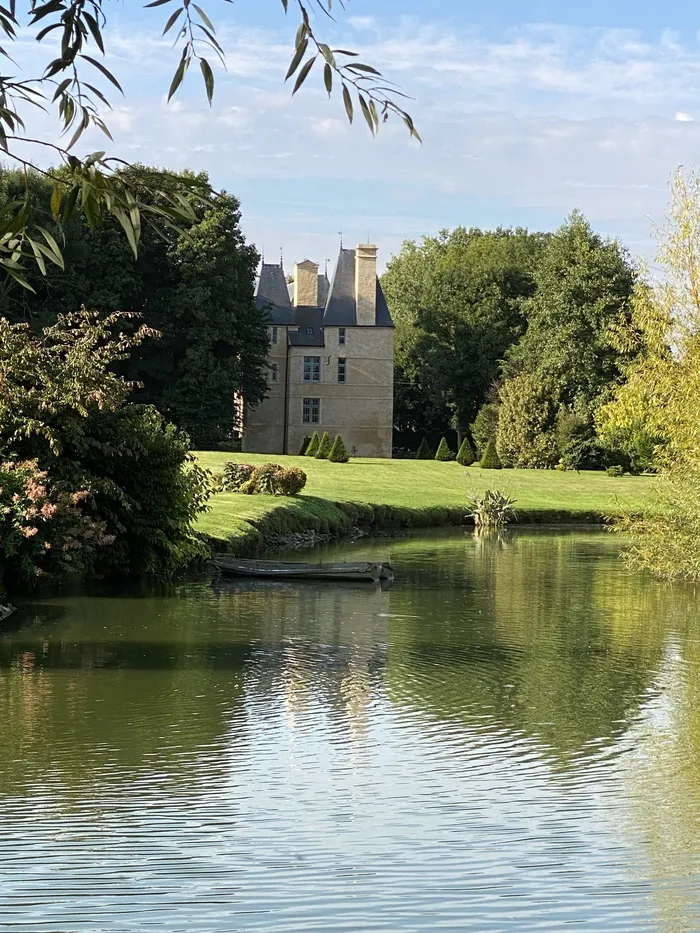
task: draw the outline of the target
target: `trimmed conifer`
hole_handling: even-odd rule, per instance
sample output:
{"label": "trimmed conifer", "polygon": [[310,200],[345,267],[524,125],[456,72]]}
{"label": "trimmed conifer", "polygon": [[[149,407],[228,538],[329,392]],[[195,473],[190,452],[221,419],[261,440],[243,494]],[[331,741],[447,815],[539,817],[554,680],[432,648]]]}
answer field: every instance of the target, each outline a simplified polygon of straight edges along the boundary
{"label": "trimmed conifer", "polygon": [[489,440],[480,462],[481,469],[502,469],[502,464],[497,451],[495,438],[491,437]]}
{"label": "trimmed conifer", "polygon": [[425,437],[424,436],[416,453],[416,459],[421,460],[428,460],[433,459],[433,455],[430,447]]}
{"label": "trimmed conifer", "polygon": [[305,436],[301,444],[299,452],[299,456],[305,456],[309,445],[311,440],[311,436]]}
{"label": "trimmed conifer", "polygon": [[334,441],[330,452],[327,457],[328,461],[336,463],[347,463],[350,458],[341,435],[337,435]]}
{"label": "trimmed conifer", "polygon": [[319,437],[318,432],[314,431],[305,452],[305,456],[310,457],[315,457],[318,451],[320,445],[320,441]]}
{"label": "trimmed conifer", "polygon": [[466,436],[463,440],[458,452],[456,459],[459,464],[466,467],[472,465],[475,461],[475,453],[467,437]]}
{"label": "trimmed conifer", "polygon": [[451,450],[445,437],[444,436],[441,440],[434,458],[437,461],[446,462],[455,460],[455,454]]}
{"label": "trimmed conifer", "polygon": [[321,438],[317,452],[315,455],[316,459],[327,459],[332,447],[332,443],[328,434],[328,432],[324,432]]}

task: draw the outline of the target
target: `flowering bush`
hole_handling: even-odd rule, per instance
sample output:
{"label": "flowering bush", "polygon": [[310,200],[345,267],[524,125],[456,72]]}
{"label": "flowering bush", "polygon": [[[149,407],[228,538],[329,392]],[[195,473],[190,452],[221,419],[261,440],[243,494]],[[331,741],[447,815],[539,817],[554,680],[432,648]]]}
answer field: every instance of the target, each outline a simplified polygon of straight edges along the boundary
{"label": "flowering bush", "polygon": [[17,575],[27,581],[44,576],[82,575],[94,564],[98,549],[114,543],[114,536],[106,534],[106,525],[89,514],[88,510],[92,504],[92,496],[88,490],[58,491],[50,486],[47,472],[39,470],[36,461],[7,461],[0,464],[0,566],[11,566]]}

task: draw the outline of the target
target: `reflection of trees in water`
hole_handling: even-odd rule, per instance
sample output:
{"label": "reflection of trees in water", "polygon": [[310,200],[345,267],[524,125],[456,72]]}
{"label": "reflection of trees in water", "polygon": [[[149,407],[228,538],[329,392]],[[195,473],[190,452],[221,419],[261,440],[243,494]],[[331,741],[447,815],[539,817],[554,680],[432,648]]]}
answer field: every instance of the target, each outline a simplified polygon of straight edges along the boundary
{"label": "reflection of trees in water", "polygon": [[174,778],[193,776],[200,750],[219,747],[223,769],[226,748],[256,741],[248,732],[243,701],[274,704],[275,694],[283,696],[289,709],[298,708],[306,693],[356,726],[361,721],[371,682],[384,667],[386,624],[379,611],[387,598],[379,591],[303,586],[250,585],[182,588],[182,597],[122,599],[75,598],[43,608],[35,607],[31,624],[0,639],[0,712],[4,725],[0,735],[0,793],[12,793],[50,773],[66,784],[78,784],[96,775],[118,777],[121,771],[164,769]]}
{"label": "reflection of trees in water", "polygon": [[392,621],[390,631],[389,680],[393,698],[486,731],[500,725],[543,741],[565,762],[586,752],[586,745],[600,739],[610,744],[624,731],[643,700],[664,653],[668,614],[674,603],[673,593],[638,575],[627,574],[616,559],[615,542],[584,533],[554,536],[523,530],[514,538],[435,542],[432,560],[438,571],[431,580],[427,566],[408,567],[408,576],[423,585],[409,589],[398,587],[391,592]]}

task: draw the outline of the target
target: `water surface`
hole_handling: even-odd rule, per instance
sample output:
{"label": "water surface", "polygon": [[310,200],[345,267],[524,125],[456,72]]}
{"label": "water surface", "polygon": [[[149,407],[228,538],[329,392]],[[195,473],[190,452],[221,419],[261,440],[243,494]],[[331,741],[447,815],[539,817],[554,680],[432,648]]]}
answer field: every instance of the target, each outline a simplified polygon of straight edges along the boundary
{"label": "water surface", "polygon": [[617,556],[618,542],[604,533],[530,531],[483,541],[463,532],[334,548],[329,554],[390,558],[398,573],[394,588],[247,582],[186,584],[146,595],[65,597],[35,602],[0,639],[0,931],[31,933],[234,931],[516,931],[573,929],[676,932],[700,930],[700,626],[697,594],[685,587],[665,587],[627,572]]}

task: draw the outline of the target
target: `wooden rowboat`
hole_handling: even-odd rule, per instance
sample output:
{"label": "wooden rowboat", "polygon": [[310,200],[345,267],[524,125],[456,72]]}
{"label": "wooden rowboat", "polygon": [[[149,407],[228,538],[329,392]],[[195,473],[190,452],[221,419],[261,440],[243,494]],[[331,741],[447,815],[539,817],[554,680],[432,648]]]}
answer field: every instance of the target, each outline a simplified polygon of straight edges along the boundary
{"label": "wooden rowboat", "polygon": [[393,570],[389,565],[370,562],[354,562],[321,564],[238,559],[223,555],[215,555],[211,563],[224,574],[275,579],[315,579],[377,582],[381,580],[393,580]]}

